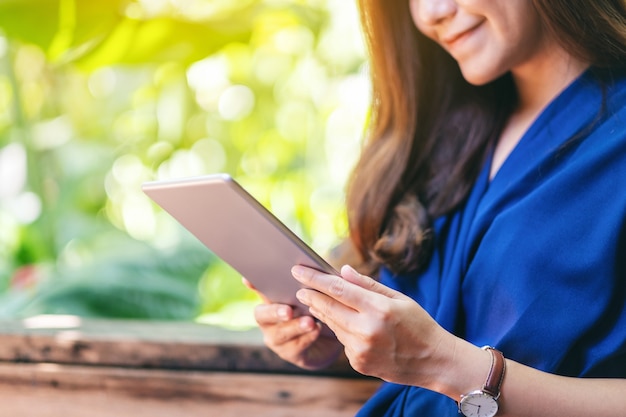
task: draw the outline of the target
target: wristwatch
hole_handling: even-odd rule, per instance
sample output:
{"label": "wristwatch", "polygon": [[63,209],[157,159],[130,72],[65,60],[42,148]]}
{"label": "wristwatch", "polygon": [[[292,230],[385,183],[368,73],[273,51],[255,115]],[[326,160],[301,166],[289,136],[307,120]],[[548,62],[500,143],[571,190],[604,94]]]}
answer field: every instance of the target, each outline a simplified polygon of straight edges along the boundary
{"label": "wristwatch", "polygon": [[482,388],[468,393],[462,396],[458,404],[459,412],[466,417],[492,417],[496,415],[498,411],[498,400],[500,396],[500,390],[502,382],[504,378],[506,364],[503,353],[490,346],[485,346],[484,349],[490,352],[492,357],[490,370],[486,381]]}

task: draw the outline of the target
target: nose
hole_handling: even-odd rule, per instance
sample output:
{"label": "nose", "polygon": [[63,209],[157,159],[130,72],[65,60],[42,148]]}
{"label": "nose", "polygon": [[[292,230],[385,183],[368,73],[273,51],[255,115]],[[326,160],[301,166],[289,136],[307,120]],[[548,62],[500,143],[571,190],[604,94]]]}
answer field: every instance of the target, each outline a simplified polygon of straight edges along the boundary
{"label": "nose", "polygon": [[428,25],[431,25],[439,23],[449,17],[453,16],[458,8],[455,0],[415,0],[417,3],[417,18],[424,23]]}

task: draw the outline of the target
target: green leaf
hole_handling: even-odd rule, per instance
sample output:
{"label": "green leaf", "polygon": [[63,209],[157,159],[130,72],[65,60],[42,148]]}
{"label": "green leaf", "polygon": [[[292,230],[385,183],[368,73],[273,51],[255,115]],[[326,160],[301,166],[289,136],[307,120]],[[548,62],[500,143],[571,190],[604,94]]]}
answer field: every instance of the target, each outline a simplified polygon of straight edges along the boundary
{"label": "green leaf", "polygon": [[0,26],[3,30],[6,36],[28,43],[32,43],[39,46],[44,50],[48,49],[54,36],[58,30],[59,2],[54,0],[0,0]]}
{"label": "green leaf", "polygon": [[186,65],[211,55],[232,42],[249,42],[254,32],[276,31],[282,27],[304,22],[315,31],[320,29],[325,14],[310,8],[293,4],[273,5],[256,0],[235,3],[221,12],[196,21],[184,16],[158,16],[147,18],[132,18],[123,12],[132,2],[122,0],[0,0],[0,26],[8,37],[37,45],[45,51],[52,62],[63,63],[72,62],[84,70],[92,70],[109,65],[132,65],[152,63],[175,62]]}
{"label": "green leaf", "polygon": [[123,18],[123,6],[129,2],[125,0],[0,0],[0,26],[8,37],[39,46],[42,50],[47,51],[52,60],[56,60],[72,48],[82,47],[96,40],[104,38]]}
{"label": "green leaf", "polygon": [[158,251],[138,242],[127,240],[121,246],[110,248],[109,253],[101,254],[96,261],[75,267],[57,266],[46,272],[40,272],[46,277],[33,289],[14,288],[8,291],[0,298],[0,317],[25,317],[41,314],[68,314],[91,317],[175,320],[191,320],[199,313],[201,302],[197,289],[199,281],[213,258],[207,250],[200,245],[182,245],[172,252]]}
{"label": "green leaf", "polygon": [[224,27],[223,22],[216,24],[208,24],[189,22],[167,17],[147,20],[141,20],[126,19],[120,22],[106,38],[86,54],[76,60],[76,65],[85,70],[92,70],[102,66],[124,64],[137,64],[171,62],[186,64],[199,60],[215,52],[228,43],[248,40],[250,33],[250,27]]}

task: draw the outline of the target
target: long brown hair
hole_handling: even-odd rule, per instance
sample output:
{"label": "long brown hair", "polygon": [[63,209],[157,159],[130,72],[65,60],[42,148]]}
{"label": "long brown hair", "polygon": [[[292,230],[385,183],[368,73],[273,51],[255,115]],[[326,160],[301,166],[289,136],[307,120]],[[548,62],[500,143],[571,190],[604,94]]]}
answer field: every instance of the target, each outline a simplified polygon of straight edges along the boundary
{"label": "long brown hair", "polygon": [[[484,86],[473,86],[465,81],[456,62],[441,48],[418,31],[411,18],[408,0],[385,1],[377,0],[359,0],[362,22],[370,53],[370,68],[373,90],[372,117],[365,146],[348,185],[347,204],[351,243],[360,258],[362,271],[373,274],[382,264],[397,273],[419,270],[428,260],[432,241],[431,220],[455,209],[466,197],[480,170],[493,143],[497,138],[516,102],[516,92],[511,78],[508,74]],[[623,66],[626,49],[626,14],[623,0],[534,0],[535,6],[547,29],[574,55],[601,67]]]}

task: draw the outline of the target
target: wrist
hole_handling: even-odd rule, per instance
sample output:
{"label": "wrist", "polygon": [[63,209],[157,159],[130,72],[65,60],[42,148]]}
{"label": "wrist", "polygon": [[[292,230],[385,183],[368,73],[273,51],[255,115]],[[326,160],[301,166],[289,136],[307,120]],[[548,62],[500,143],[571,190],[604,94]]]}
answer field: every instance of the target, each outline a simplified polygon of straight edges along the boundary
{"label": "wrist", "polygon": [[462,396],[483,386],[487,377],[492,364],[492,358],[491,353],[462,339],[455,337],[453,341],[439,360],[439,371],[435,378],[430,388],[449,397],[455,401],[459,401]]}
{"label": "wrist", "polygon": [[491,354],[491,362],[488,374],[485,382],[480,389],[475,389],[461,396],[458,405],[459,411],[463,416],[480,417],[495,417],[499,410],[499,403],[500,391],[506,369],[506,362],[502,353],[493,347],[487,346],[482,348]]}

